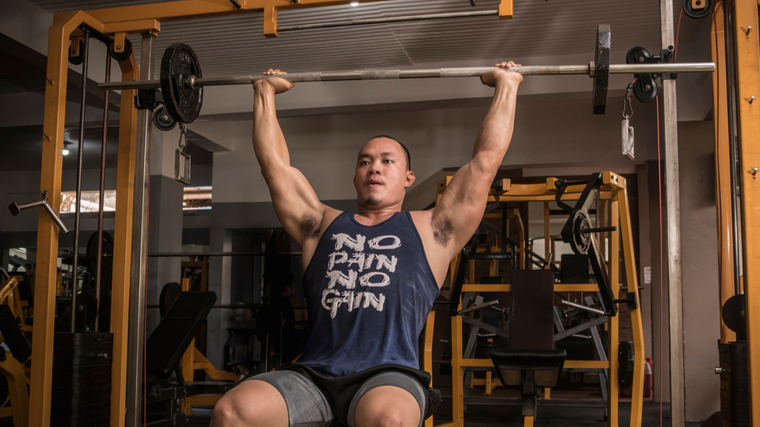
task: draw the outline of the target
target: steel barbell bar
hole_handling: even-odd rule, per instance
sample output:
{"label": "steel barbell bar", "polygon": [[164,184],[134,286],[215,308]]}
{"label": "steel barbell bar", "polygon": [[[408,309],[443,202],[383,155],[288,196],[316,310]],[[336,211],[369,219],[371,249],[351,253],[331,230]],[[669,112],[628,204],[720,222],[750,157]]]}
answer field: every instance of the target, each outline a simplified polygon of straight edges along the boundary
{"label": "steel barbell bar", "polygon": [[[161,89],[165,111],[176,123],[191,123],[200,115],[204,86],[247,85],[269,77],[264,75],[225,76],[221,77],[203,77],[200,64],[192,48],[184,44],[177,43],[169,46],[162,57],[160,79],[151,81],[102,83],[98,85],[101,90],[131,89],[144,90]],[[611,33],[609,25],[598,25],[594,59],[587,65],[546,65],[513,67],[508,70],[525,75],[587,75],[593,79],[593,114],[605,114],[609,79],[609,74],[633,74],[640,77],[655,74],[715,71],[714,63],[667,63],[610,64],[610,45]],[[292,82],[305,82],[431,78],[479,77],[497,67],[471,67],[467,68],[457,68],[368,70],[335,72],[309,72],[277,75]]]}
{"label": "steel barbell bar", "polygon": [[[308,72],[276,75],[292,82],[306,82],[397,79],[430,78],[478,77],[497,67],[467,67],[461,68],[368,70],[337,72]],[[609,74],[681,73],[710,72],[715,71],[715,63],[708,62],[704,63],[671,63],[649,64],[614,64],[609,66]],[[511,67],[508,71],[517,72],[525,76],[550,75],[587,75],[594,78],[595,68],[593,62],[588,65],[532,66]],[[185,85],[192,89],[209,86],[240,85],[252,84],[259,80],[271,77],[266,75],[254,75],[207,77],[196,77],[192,75],[185,79]],[[97,88],[104,90],[161,89],[161,80],[150,80],[146,81],[100,83]]]}

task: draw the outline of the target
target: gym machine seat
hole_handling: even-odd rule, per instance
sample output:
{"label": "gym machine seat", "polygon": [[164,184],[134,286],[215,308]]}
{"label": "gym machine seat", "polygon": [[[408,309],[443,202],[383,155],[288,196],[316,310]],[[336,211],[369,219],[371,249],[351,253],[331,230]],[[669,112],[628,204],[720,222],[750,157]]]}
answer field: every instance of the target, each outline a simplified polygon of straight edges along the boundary
{"label": "gym machine seat", "polygon": [[493,349],[490,354],[498,376],[504,385],[520,387],[523,401],[522,412],[526,420],[526,425],[532,425],[532,420],[536,415],[537,401],[541,394],[541,388],[551,388],[556,386],[566,358],[566,350],[554,350],[553,333],[553,303],[554,273],[550,270],[516,270],[512,273],[511,304],[511,314],[509,320],[510,336],[507,349]]}

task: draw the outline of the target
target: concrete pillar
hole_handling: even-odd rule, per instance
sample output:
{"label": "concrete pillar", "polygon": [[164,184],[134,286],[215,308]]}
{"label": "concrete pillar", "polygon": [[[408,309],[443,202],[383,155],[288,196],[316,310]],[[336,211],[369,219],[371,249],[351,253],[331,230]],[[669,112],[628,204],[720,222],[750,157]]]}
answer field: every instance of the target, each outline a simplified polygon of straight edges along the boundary
{"label": "concrete pillar", "polygon": [[[181,252],[182,246],[183,209],[182,205],[184,184],[174,180],[174,164],[173,151],[177,144],[179,134],[177,130],[165,133],[154,128],[151,141],[151,166],[150,189],[149,225],[148,234],[148,253],[165,252]],[[169,282],[181,282],[181,258],[149,258],[148,266],[147,293],[147,301],[149,305],[158,304],[160,293],[164,285]],[[147,309],[147,328],[149,334],[159,321],[159,312],[155,309]]]}

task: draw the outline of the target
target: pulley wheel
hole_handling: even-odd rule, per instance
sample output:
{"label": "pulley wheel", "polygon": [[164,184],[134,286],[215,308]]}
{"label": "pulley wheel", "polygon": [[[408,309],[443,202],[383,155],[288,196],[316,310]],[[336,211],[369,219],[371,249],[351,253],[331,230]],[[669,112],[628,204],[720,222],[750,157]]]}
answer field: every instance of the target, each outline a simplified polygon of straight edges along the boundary
{"label": "pulley wheel", "polygon": [[[645,103],[650,102],[657,96],[658,90],[656,82],[652,75],[652,74],[645,73],[643,74],[634,74],[634,81],[633,92],[638,100]],[[648,51],[644,48],[639,46],[635,46],[628,51],[626,55],[626,64],[640,64],[649,63],[648,58],[651,57]]]}
{"label": "pulley wheel", "polygon": [[642,64],[646,62],[646,58],[650,58],[651,57],[648,51],[644,48],[640,46],[635,46],[628,51],[626,55],[626,64]]}
{"label": "pulley wheel", "polygon": [[693,9],[691,0],[684,0],[683,7],[684,13],[691,18],[698,19],[703,18],[709,16],[712,11],[713,7],[713,0],[697,0],[704,3],[704,7],[701,9]]}
{"label": "pulley wheel", "polygon": [[597,31],[595,58],[594,64],[595,68],[593,95],[594,106],[593,111],[594,114],[604,114],[606,109],[609,79],[610,59],[611,37],[610,25],[599,25]]}
{"label": "pulley wheel", "polygon": [[657,83],[651,74],[644,74],[639,75],[634,85],[634,94],[639,101],[644,102],[650,102],[655,99],[658,93]]}
{"label": "pulley wheel", "polygon": [[79,48],[78,52],[79,52],[77,56],[72,56],[70,55],[68,61],[73,65],[79,65],[83,63],[84,59],[84,42],[82,39],[78,39],[79,41]]}
{"label": "pulley wheel", "polygon": [[176,122],[168,113],[164,105],[160,105],[153,111],[153,123],[159,130],[164,131],[168,131],[172,129],[176,126]]}
{"label": "pulley wheel", "polygon": [[737,338],[742,337],[746,337],[746,311],[745,294],[737,294],[728,299],[724,304],[721,313],[722,320],[730,330],[737,333]]}
{"label": "pulley wheel", "polygon": [[166,112],[178,123],[192,123],[199,115],[202,104],[203,87],[192,88],[186,83],[191,76],[202,77],[200,65],[194,52],[188,45],[177,43],[169,46],[166,50],[162,58],[160,76],[162,93]]}
{"label": "pulley wheel", "polygon": [[587,254],[591,243],[591,234],[583,231],[592,228],[590,219],[587,212],[579,209],[574,211],[571,215],[572,217],[572,230],[569,243],[572,249],[576,254],[581,255]]}
{"label": "pulley wheel", "polygon": [[128,59],[132,54],[132,45],[129,39],[125,38],[125,44],[124,48],[122,52],[115,52],[114,40],[111,40],[108,44],[108,51],[111,57],[112,58],[118,61],[123,61]]}

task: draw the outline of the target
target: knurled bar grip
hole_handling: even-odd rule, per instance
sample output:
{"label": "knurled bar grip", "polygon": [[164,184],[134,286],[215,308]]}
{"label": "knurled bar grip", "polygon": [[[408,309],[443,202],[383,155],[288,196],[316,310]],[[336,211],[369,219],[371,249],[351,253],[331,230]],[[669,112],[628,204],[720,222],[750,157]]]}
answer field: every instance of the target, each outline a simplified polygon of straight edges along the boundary
{"label": "knurled bar grip", "polygon": [[[370,80],[426,78],[479,77],[496,67],[468,67],[466,68],[451,68],[396,70],[371,70],[340,72],[314,72],[283,74],[276,75],[292,82],[306,82],[360,80]],[[715,70],[715,63],[670,63],[648,64],[618,64],[610,65],[610,74],[676,73],[711,72]],[[584,74],[593,77],[594,73],[594,67],[589,65],[562,65],[560,66],[523,66],[510,68],[509,71],[518,72],[524,76],[543,75],[579,75]],[[191,88],[207,86],[234,85],[246,85],[272,76],[260,75],[208,77],[197,78],[192,75],[186,82]],[[98,88],[102,90],[155,89],[162,87],[159,80],[99,83]]]}

